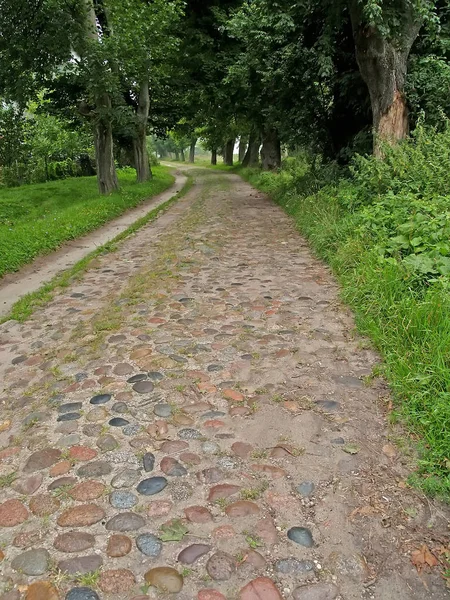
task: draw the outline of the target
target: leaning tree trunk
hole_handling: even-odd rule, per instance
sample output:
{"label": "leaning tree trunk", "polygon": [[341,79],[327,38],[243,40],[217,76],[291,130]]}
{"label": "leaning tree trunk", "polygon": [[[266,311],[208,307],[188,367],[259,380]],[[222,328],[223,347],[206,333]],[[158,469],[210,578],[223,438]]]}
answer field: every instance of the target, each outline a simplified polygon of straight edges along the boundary
{"label": "leaning tree trunk", "polygon": [[281,145],[277,130],[274,128],[268,128],[263,132],[261,157],[263,170],[269,171],[271,170],[275,170],[281,167]]}
{"label": "leaning tree trunk", "polygon": [[402,0],[403,10],[402,17],[398,39],[388,39],[383,36],[378,29],[365,23],[363,17],[361,3],[357,0],[349,0],[353,34],[355,43],[356,57],[361,75],[367,85],[370,96],[373,120],[374,144],[374,154],[382,157],[382,147],[385,142],[392,145],[409,135],[409,120],[408,109],[404,90],[406,77],[408,56],[422,24],[422,20],[416,16],[412,7],[406,0]]}
{"label": "leaning tree trunk", "polygon": [[211,152],[211,165],[217,165],[217,149],[213,148]]}
{"label": "leaning tree trunk", "polygon": [[239,162],[242,163],[245,157],[247,148],[247,142],[245,138],[241,136],[239,142]]}
{"label": "leaning tree trunk", "polygon": [[99,191],[102,194],[106,195],[118,189],[119,186],[115,167],[113,151],[113,139],[111,119],[109,113],[111,106],[111,101],[108,94],[103,94],[96,98],[96,105],[100,112],[95,120],[94,131],[94,140],[97,170],[97,176]]}
{"label": "leaning tree trunk", "polygon": [[133,146],[135,162],[135,166],[137,174],[137,182],[140,183],[150,180],[152,176],[147,147],[147,126],[149,111],[150,100],[149,95],[149,80],[142,82],[140,88],[136,118],[136,133],[133,139]]}
{"label": "leaning tree trunk", "polygon": [[242,166],[247,167],[254,168],[259,166],[260,154],[260,139],[259,135],[252,133],[249,138],[249,142],[248,147],[246,153],[242,162]]}
{"label": "leaning tree trunk", "polygon": [[235,143],[235,139],[231,139],[226,142],[224,150],[224,164],[228,166],[233,166],[234,150]]}
{"label": "leaning tree trunk", "polygon": [[197,140],[198,139],[193,139],[191,142],[190,146],[189,157],[189,163],[194,163],[195,161],[195,151]]}

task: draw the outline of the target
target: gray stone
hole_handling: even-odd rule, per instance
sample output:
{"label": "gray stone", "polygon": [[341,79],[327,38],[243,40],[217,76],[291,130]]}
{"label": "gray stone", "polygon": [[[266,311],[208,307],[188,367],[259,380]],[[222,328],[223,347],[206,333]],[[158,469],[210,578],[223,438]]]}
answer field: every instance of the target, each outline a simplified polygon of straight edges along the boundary
{"label": "gray stone", "polygon": [[129,383],[136,383],[141,382],[147,380],[147,374],[145,373],[139,373],[141,374],[137,374],[131,377],[126,381]]}
{"label": "gray stone", "polygon": [[71,433],[73,434],[63,436],[58,440],[56,445],[59,447],[68,447],[79,444],[79,443],[81,439],[80,435],[75,433]]}
{"label": "gray stone", "polygon": [[63,404],[58,407],[58,412],[61,414],[69,412],[76,412],[82,409],[82,402],[73,402],[71,403],[67,403]]}
{"label": "gray stone", "polygon": [[16,480],[11,483],[11,488],[20,494],[27,495],[32,495],[41,485],[43,480],[43,476],[41,473],[37,473],[28,477],[22,477]]}
{"label": "gray stone", "polygon": [[76,588],[72,588],[66,595],[64,600],[100,600],[98,594],[93,590],[89,588],[85,587],[78,587]]}
{"label": "gray stone", "polygon": [[212,455],[220,453],[221,449],[219,445],[219,444],[216,443],[211,441],[207,441],[203,443],[202,442],[201,448],[202,452],[206,454],[210,454]]}
{"label": "gray stone", "polygon": [[133,436],[139,433],[141,429],[140,425],[130,424],[125,426],[122,429],[122,433],[127,436]]}
{"label": "gray stone", "polygon": [[118,443],[116,439],[111,435],[109,433],[98,438],[96,443],[97,443],[98,448],[103,452],[108,452],[112,451],[117,448],[119,444]]}
{"label": "gray stone", "polygon": [[190,428],[185,428],[180,430],[177,434],[179,438],[183,440],[200,439],[203,437],[201,433],[198,430]]}
{"label": "gray stone", "polygon": [[97,555],[90,555],[86,556],[76,557],[59,561],[58,567],[63,573],[76,574],[84,574],[98,570],[103,565],[103,560],[101,556]]}
{"label": "gray stone", "polygon": [[158,372],[149,372],[148,374],[148,378],[154,382],[158,382],[162,380],[164,377],[164,375],[162,373]]}
{"label": "gray stone", "polygon": [[140,475],[138,470],[128,468],[124,468],[115,475],[111,481],[111,486],[116,489],[132,487],[138,480]]}
{"label": "gray stone", "polygon": [[170,405],[165,403],[160,403],[162,404],[156,404],[154,408],[154,414],[159,417],[163,418],[167,418],[171,416],[172,412],[172,409]]}
{"label": "gray stone", "polygon": [[100,405],[105,404],[111,400],[111,394],[102,394],[94,396],[90,400],[90,404],[95,405]]}
{"label": "gray stone", "polygon": [[77,412],[73,412],[71,413],[67,413],[60,415],[57,419],[58,422],[63,422],[77,420],[81,418],[81,414]]}
{"label": "gray stone", "polygon": [[155,457],[153,453],[149,452],[147,452],[143,457],[143,465],[144,469],[146,472],[150,472],[154,469],[155,461]]}
{"label": "gray stone", "polygon": [[313,482],[305,481],[298,485],[296,489],[299,494],[305,497],[309,496],[313,493],[315,489],[315,485]]}
{"label": "gray stone", "polygon": [[26,575],[33,576],[41,575],[47,571],[50,555],[48,551],[44,549],[33,549],[22,553],[12,560],[11,565],[13,570],[22,572]]}
{"label": "gray stone", "polygon": [[288,530],[287,536],[290,540],[302,546],[307,547],[313,547],[314,543],[312,535],[310,530],[306,528],[302,527],[294,527]]}
{"label": "gray stone", "polygon": [[333,413],[338,412],[340,408],[340,404],[338,402],[330,400],[320,400],[315,402],[316,406],[321,409],[325,412]]}
{"label": "gray stone", "polygon": [[151,381],[148,380],[144,381],[140,381],[134,384],[133,386],[133,390],[138,393],[142,394],[146,394],[152,392],[154,388],[154,384]]}
{"label": "gray stone", "polygon": [[124,414],[128,412],[128,405],[124,402],[117,402],[112,405],[111,410],[115,412],[120,414]]}
{"label": "gray stone", "polygon": [[78,469],[77,474],[81,477],[97,477],[110,474],[112,470],[112,466],[108,462],[102,461],[94,461],[82,466]]}
{"label": "gray stone", "polygon": [[166,487],[167,483],[167,479],[163,477],[153,477],[141,481],[136,488],[139,493],[146,496],[154,495],[159,493]]}
{"label": "gray stone", "polygon": [[314,562],[307,560],[299,560],[295,558],[287,558],[276,561],[275,566],[275,570],[280,573],[285,574],[301,575],[312,572],[314,569]]}
{"label": "gray stone", "polygon": [[293,600],[335,600],[339,594],[339,589],[332,583],[319,583],[298,587],[293,592]]}
{"label": "gray stone", "polygon": [[116,418],[112,418],[109,422],[109,425],[113,427],[123,427],[127,425],[129,425],[129,421],[120,417],[114,417]]}
{"label": "gray stone", "polygon": [[113,516],[106,524],[106,529],[109,531],[116,531],[120,532],[135,531],[145,526],[145,519],[141,516],[137,514],[130,512],[126,512]]}
{"label": "gray stone", "polygon": [[223,552],[217,552],[206,562],[206,570],[211,578],[216,581],[227,581],[232,577],[236,570],[236,561],[232,556]]}
{"label": "gray stone", "polygon": [[180,552],[178,556],[177,560],[183,564],[187,564],[189,565],[194,563],[200,558],[206,554],[211,550],[211,546],[204,544],[192,544]]}
{"label": "gray stone", "polygon": [[136,545],[139,550],[145,555],[150,557],[157,558],[161,553],[163,544],[162,544],[161,540],[154,535],[149,533],[139,535],[136,539]]}
{"label": "gray stone", "polygon": [[129,491],[119,490],[114,490],[110,495],[110,503],[114,508],[121,509],[128,509],[133,507],[137,502],[137,496]]}

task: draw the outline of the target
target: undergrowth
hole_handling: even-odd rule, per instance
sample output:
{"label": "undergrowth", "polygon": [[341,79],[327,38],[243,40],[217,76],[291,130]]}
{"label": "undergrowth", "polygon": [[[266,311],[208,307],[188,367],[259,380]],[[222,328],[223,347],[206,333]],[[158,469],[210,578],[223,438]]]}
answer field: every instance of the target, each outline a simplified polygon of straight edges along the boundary
{"label": "undergrowth", "polygon": [[339,173],[330,165],[312,169],[305,161],[289,159],[280,173],[263,173],[257,170],[241,169],[240,174],[258,188],[272,196],[294,219],[299,230],[308,237],[316,253],[330,264],[341,282],[343,298],[354,309],[359,330],[371,338],[384,358],[384,373],[392,389],[395,406],[393,418],[400,418],[409,428],[418,448],[418,468],[409,481],[431,495],[450,499],[450,129],[439,133],[418,128],[411,139],[394,149],[386,148],[384,159],[357,157],[348,173]]}

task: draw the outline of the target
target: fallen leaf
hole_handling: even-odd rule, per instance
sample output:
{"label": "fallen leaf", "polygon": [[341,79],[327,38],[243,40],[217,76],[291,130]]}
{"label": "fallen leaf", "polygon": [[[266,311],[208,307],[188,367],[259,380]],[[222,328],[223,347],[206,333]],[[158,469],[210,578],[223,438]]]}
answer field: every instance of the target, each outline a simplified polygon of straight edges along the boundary
{"label": "fallen leaf", "polygon": [[0,423],[0,432],[3,432],[8,430],[11,426],[11,421],[9,420],[7,420]]}
{"label": "fallen leaf", "polygon": [[360,448],[357,444],[351,443],[349,443],[342,447],[343,451],[349,454],[354,455],[360,452]]}
{"label": "fallen leaf", "polygon": [[389,444],[384,445],[382,449],[382,451],[387,457],[391,459],[395,458],[396,454],[397,454],[396,449],[392,444],[388,443]]}
{"label": "fallen leaf", "polygon": [[414,565],[419,573],[423,570],[426,565],[430,567],[436,567],[439,563],[436,557],[430,551],[426,544],[423,544],[421,548],[412,552],[411,556],[411,560]]}
{"label": "fallen leaf", "polygon": [[378,513],[379,511],[377,508],[371,505],[364,505],[366,506],[359,507],[353,510],[349,517],[351,519],[358,515],[361,516],[372,516]]}
{"label": "fallen leaf", "polygon": [[165,525],[161,526],[160,531],[161,531],[160,538],[163,542],[174,541],[181,541],[188,532],[189,531],[183,523],[179,520],[175,520]]}

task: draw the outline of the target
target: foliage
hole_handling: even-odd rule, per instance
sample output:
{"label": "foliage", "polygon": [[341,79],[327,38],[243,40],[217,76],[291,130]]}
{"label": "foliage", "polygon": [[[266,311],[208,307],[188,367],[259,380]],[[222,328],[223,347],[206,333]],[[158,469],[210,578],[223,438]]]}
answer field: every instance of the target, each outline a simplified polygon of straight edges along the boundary
{"label": "foliage", "polygon": [[172,183],[173,178],[165,167],[155,167],[155,179],[145,184],[138,184],[133,181],[135,174],[131,168],[119,173],[120,191],[107,197],[100,197],[96,192],[96,181],[92,176],[2,190],[0,197],[0,277],[8,272],[15,271],[38,255],[47,253],[57,248],[64,242],[78,237],[119,215],[129,208],[136,206],[144,200],[163,191]]}
{"label": "foliage", "polygon": [[320,168],[314,174],[303,158],[278,174],[247,170],[243,173],[251,182],[270,194],[292,215],[301,231],[308,236],[316,252],[330,263],[339,277],[343,287],[343,297],[355,309],[359,330],[371,338],[384,357],[384,371],[395,396],[396,411],[391,418],[401,415],[418,440],[418,470],[411,480],[430,494],[450,498],[450,439],[448,435],[450,424],[450,318],[449,219],[450,201],[450,132],[447,127],[443,132],[429,131],[419,128],[412,139],[393,149],[386,149],[386,159],[362,158],[355,160],[351,174]]}

